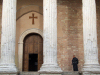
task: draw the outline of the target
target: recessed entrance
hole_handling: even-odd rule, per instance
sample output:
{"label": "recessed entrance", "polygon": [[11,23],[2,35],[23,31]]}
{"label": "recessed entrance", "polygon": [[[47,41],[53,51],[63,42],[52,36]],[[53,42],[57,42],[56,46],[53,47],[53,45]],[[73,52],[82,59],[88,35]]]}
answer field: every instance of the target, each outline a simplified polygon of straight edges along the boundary
{"label": "recessed entrance", "polygon": [[29,54],[29,71],[38,71],[38,54]]}
{"label": "recessed entrance", "polygon": [[43,41],[42,37],[38,34],[30,34],[26,36],[23,42],[24,42],[23,47],[24,51],[23,49],[23,71],[36,71],[40,70],[40,68],[43,63]]}

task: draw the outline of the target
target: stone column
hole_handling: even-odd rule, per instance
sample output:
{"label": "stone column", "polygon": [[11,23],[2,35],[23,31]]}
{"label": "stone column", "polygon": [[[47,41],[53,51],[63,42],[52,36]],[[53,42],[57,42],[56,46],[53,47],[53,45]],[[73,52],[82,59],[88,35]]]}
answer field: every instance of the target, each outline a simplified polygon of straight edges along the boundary
{"label": "stone column", "polygon": [[3,0],[3,4],[2,17],[2,29],[1,44],[1,55],[0,70],[0,74],[1,72],[6,73],[16,73],[17,71],[15,64],[15,42],[16,28],[16,0]]}
{"label": "stone column", "polygon": [[57,61],[57,0],[43,0],[43,8],[44,22],[43,37],[44,35],[43,42],[43,57],[44,55],[43,60],[44,58],[43,63],[42,67],[41,67],[39,72],[62,72],[61,68],[58,66]]}
{"label": "stone column", "polygon": [[97,35],[96,20],[96,5],[95,0],[82,0],[83,2],[83,29],[84,43],[84,60],[85,62],[83,67],[83,71],[93,71],[91,72],[96,71],[100,71],[100,68],[98,60],[98,54],[97,39]]}

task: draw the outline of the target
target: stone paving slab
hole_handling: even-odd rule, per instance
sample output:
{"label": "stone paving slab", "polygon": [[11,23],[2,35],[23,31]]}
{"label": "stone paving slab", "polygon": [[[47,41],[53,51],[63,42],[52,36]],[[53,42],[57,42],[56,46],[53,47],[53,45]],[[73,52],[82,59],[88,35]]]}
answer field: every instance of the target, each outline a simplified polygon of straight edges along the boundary
{"label": "stone paving slab", "polygon": [[[83,74],[79,72],[64,72],[61,74],[48,74],[42,73],[44,74],[40,74],[37,72],[22,72],[18,75],[100,75],[100,74],[97,74],[93,73],[95,74],[89,73],[91,74],[83,73]],[[0,74],[1,75],[17,75],[15,74]]]}
{"label": "stone paving slab", "polygon": [[37,72],[22,72],[18,75],[39,75],[39,73]]}
{"label": "stone paving slab", "polygon": [[82,74],[85,75],[100,75],[100,74]]}
{"label": "stone paving slab", "polygon": [[61,75],[80,75],[79,72],[65,72]]}
{"label": "stone paving slab", "polygon": [[61,74],[39,74],[42,75],[63,75]]}
{"label": "stone paving slab", "polygon": [[0,74],[1,75],[18,75],[16,74]]}
{"label": "stone paving slab", "polygon": [[87,74],[83,73],[82,75],[100,75],[100,74]]}

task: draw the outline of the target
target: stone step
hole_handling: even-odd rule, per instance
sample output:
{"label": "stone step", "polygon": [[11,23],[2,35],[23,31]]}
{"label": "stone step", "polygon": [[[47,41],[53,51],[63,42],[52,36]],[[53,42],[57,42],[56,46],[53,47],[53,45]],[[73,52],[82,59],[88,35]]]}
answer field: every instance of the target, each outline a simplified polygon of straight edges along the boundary
{"label": "stone step", "polygon": [[63,75],[83,75],[81,73],[77,72],[63,72]]}
{"label": "stone step", "polygon": [[[39,75],[39,73],[37,72],[20,72],[19,75]],[[78,72],[63,72],[62,75],[83,75]]]}
{"label": "stone step", "polygon": [[19,75],[39,75],[39,73],[37,72],[20,72]]}

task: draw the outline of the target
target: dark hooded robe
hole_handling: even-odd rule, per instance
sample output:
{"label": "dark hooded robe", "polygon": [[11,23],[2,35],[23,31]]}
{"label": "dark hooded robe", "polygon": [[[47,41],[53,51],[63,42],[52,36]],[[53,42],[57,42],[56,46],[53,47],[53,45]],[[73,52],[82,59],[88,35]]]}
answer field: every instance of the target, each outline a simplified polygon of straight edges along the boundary
{"label": "dark hooded robe", "polygon": [[78,71],[78,65],[77,67],[78,61],[78,60],[75,56],[72,60],[73,69],[74,71]]}

